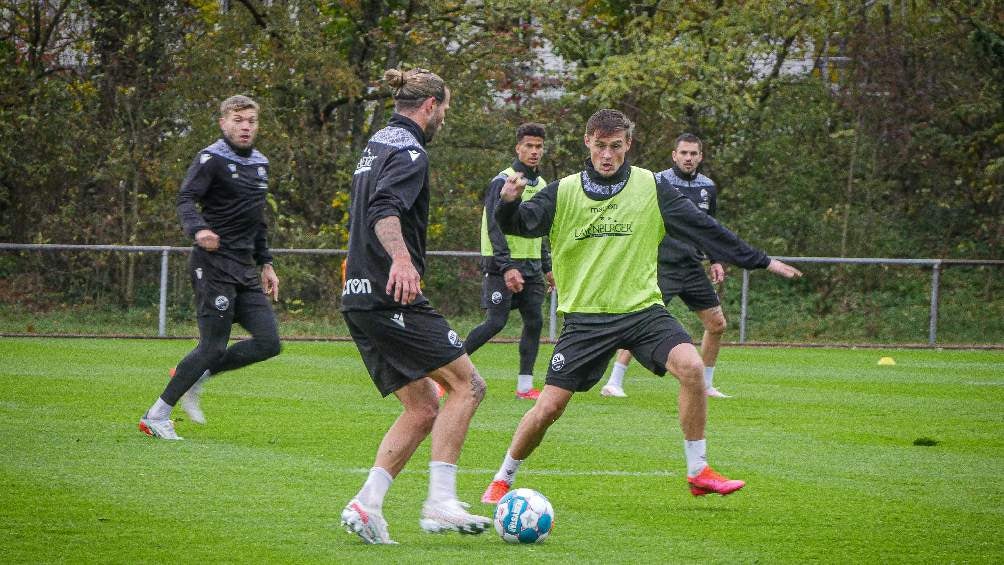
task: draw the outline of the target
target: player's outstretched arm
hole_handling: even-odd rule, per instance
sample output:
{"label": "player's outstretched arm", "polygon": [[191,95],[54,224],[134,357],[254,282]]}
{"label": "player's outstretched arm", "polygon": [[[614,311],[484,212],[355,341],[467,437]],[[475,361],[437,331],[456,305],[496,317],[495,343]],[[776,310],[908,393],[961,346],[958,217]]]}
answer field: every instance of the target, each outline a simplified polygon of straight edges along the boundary
{"label": "player's outstretched arm", "polygon": [[768,271],[788,279],[797,279],[802,276],[802,272],[794,267],[776,259],[772,258],[767,267]]}

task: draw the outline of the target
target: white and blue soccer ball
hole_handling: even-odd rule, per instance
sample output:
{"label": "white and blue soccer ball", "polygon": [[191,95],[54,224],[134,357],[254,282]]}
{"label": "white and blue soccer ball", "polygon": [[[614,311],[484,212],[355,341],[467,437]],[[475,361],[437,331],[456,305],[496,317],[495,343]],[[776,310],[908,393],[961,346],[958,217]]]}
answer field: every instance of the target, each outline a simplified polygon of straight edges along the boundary
{"label": "white and blue soccer ball", "polygon": [[526,488],[521,488],[510,491],[501,498],[497,505],[494,520],[495,529],[505,542],[513,543],[531,544],[541,542],[547,538],[553,526],[554,516],[553,508],[547,498],[537,491]]}

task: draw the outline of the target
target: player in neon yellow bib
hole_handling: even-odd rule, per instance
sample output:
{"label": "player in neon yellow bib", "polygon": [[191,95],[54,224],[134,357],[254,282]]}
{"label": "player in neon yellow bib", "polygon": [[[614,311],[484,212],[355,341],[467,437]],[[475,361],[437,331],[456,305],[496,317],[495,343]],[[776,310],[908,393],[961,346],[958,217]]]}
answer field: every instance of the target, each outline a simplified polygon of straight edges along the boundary
{"label": "player in neon yellow bib", "polygon": [[515,158],[511,166],[498,173],[489,184],[485,196],[485,206],[482,218],[481,253],[481,268],[483,273],[481,306],[486,312],[486,319],[473,330],[464,341],[467,352],[472,355],[506,326],[511,310],[519,309],[523,324],[519,345],[519,368],[515,398],[535,400],[541,391],[533,387],[533,370],[537,356],[543,323],[542,304],[548,291],[553,285],[550,256],[542,238],[529,238],[503,234],[494,219],[493,211],[498,201],[500,189],[508,177],[519,174],[528,182],[521,199],[528,200],[548,183],[540,176],[538,168],[544,151],[546,132],[543,125],[535,123],[523,123],[516,130]]}
{"label": "player in neon yellow bib", "polygon": [[[764,268],[786,278],[799,277],[800,271],[752,247],[704,213],[667,182],[657,179],[652,172],[626,163],[634,125],[622,112],[607,109],[596,112],[587,122],[584,142],[591,154],[585,170],[552,183],[529,200],[521,203],[522,179],[511,176],[502,187],[495,215],[504,232],[529,237],[549,235],[556,286],[559,290],[559,310],[565,314],[565,324],[554,351],[541,395],[519,424],[498,473],[482,497],[482,502],[495,503],[511,487],[520,464],[541,442],[548,428],[561,416],[573,394],[595,386],[618,347],[631,350],[640,363],[658,376],[670,372],[680,382],[679,409],[687,466],[687,481],[693,495],[730,494],[745,486],[743,481],[726,479],[707,464],[705,432],[707,409],[702,359],[685,330],[664,308],[656,277],[658,244],[667,233],[707,251],[716,257],[747,269]],[[617,279],[607,276],[612,272],[622,273]]]}

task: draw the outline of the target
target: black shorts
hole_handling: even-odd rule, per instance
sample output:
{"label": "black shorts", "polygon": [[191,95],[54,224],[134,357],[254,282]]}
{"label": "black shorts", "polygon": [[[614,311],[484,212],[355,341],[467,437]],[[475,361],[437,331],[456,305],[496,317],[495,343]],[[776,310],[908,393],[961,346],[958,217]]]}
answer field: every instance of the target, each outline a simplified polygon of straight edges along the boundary
{"label": "black shorts", "polygon": [[503,276],[495,273],[484,273],[483,278],[481,308],[486,309],[502,308],[507,311],[519,308],[522,303],[530,307],[538,307],[543,303],[546,292],[546,286],[542,280],[525,280],[523,290],[518,293],[511,292],[506,285]]}
{"label": "black shorts", "polygon": [[692,343],[690,336],[677,320],[661,306],[654,306],[639,312],[617,315],[566,314],[564,326],[554,349],[545,383],[575,392],[588,391],[601,379],[610,360],[618,349],[628,349],[641,364],[657,375],[662,376],[666,371],[665,363],[669,352],[680,343]]}
{"label": "black shorts", "polygon": [[271,306],[262,288],[257,266],[242,263],[222,255],[208,252],[198,247],[194,247],[189,262],[197,316],[203,317],[233,318],[238,300],[242,303],[243,309],[266,309],[271,313]]}
{"label": "black shorts", "polygon": [[678,295],[691,311],[701,311],[720,306],[720,300],[714,288],[702,266],[698,265],[694,267],[673,267],[660,264],[658,271],[658,283],[663,296],[663,302],[667,304]]}
{"label": "black shorts", "polygon": [[462,339],[450,326],[446,319],[427,304],[417,306],[408,306],[398,309],[343,312],[348,328],[375,385],[382,395],[386,396],[409,383],[424,377],[430,372],[446,365],[465,354]]}

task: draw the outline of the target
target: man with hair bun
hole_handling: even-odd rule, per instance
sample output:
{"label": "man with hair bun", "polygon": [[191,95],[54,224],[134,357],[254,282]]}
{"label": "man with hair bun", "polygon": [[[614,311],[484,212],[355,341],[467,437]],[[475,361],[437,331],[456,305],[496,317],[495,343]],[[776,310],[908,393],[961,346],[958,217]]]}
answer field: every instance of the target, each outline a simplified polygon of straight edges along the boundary
{"label": "man with hair bun", "polygon": [[[590,153],[585,170],[552,183],[527,201],[520,201],[525,182],[518,174],[505,179],[494,214],[504,233],[532,237],[549,236],[556,284],[560,290],[558,310],[565,314],[564,328],[555,346],[542,394],[520,421],[498,472],[482,496],[483,503],[494,504],[512,487],[519,466],[541,442],[548,428],[561,416],[574,393],[587,391],[599,382],[608,363],[618,348],[632,350],[639,362],[658,376],[670,372],[680,382],[679,416],[684,438],[688,485],[693,495],[730,494],[745,486],[743,481],[726,479],[707,464],[705,432],[707,409],[702,360],[685,329],[665,310],[656,278],[657,247],[667,233],[746,269],[763,268],[788,279],[802,275],[798,270],[753,248],[699,209],[662,177],[627,163],[634,125],[622,112],[603,108],[587,121],[584,142]],[[596,274],[620,272],[616,278]]]}
{"label": "man with hair bun", "polygon": [[[209,376],[235,369],[273,357],[281,351],[277,322],[268,299],[278,300],[278,281],[269,251],[264,213],[268,184],[269,160],[254,147],[258,126],[258,104],[248,96],[236,95],[221,102],[219,124],[223,137],[199,152],[191,165],[178,193],[177,209],[185,234],[194,240],[190,261],[190,274],[194,291],[200,339],[197,347],[177,364],[164,391],[140,420],[139,429],[154,438],[180,440],[170,419],[171,410],[179,400],[190,419],[197,424],[206,423],[199,399],[203,384]],[[251,338],[228,346],[232,326],[235,321],[251,333]]]}
{"label": "man with hair bun", "polygon": [[[466,534],[480,534],[492,520],[468,513],[456,494],[457,463],[471,420],[485,393],[485,383],[465,352],[462,340],[421,292],[421,279],[425,269],[427,232],[430,200],[429,159],[424,147],[443,125],[450,102],[450,91],[437,74],[418,68],[404,72],[391,68],[383,77],[392,90],[396,109],[386,127],[375,133],[368,141],[352,178],[349,247],[345,268],[342,311],[352,337],[375,386],[383,397],[394,393],[404,410],[385,433],[366,481],[341,512],[341,521],[346,530],[370,544],[393,544],[382,511],[383,501],[392,483],[425,438],[431,434],[430,475],[428,494],[421,512],[420,527],[429,533],[455,531]],[[447,398],[440,409],[435,384],[446,390]]]}
{"label": "man with hair bun", "polygon": [[550,256],[542,238],[529,238],[503,235],[492,213],[497,203],[501,187],[509,176],[518,173],[528,182],[521,198],[529,199],[547,184],[539,174],[538,168],[544,151],[545,127],[537,123],[524,123],[517,128],[515,149],[516,157],[510,166],[497,174],[488,185],[482,219],[481,248],[481,266],[483,274],[482,305],[487,314],[485,321],[474,329],[464,342],[470,356],[506,326],[511,309],[519,309],[523,324],[519,347],[519,368],[515,398],[535,400],[541,392],[533,386],[533,369],[537,356],[543,321],[541,307],[548,289],[553,287]]}

